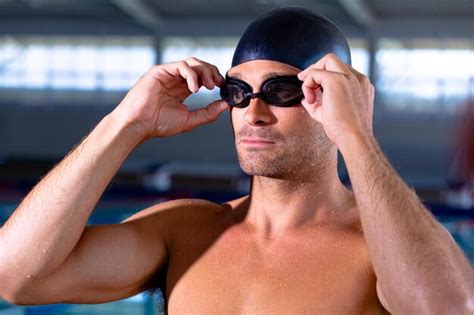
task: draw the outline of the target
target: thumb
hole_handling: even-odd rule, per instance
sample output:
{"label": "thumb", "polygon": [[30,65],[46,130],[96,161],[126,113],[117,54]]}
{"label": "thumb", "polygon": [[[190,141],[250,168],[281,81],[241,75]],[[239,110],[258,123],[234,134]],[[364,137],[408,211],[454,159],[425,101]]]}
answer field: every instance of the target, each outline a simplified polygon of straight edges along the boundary
{"label": "thumb", "polygon": [[305,99],[304,98],[301,102],[301,103],[311,117],[315,120],[322,124],[323,123],[322,118],[322,105],[317,103],[316,101],[312,103],[310,103]]}
{"label": "thumb", "polygon": [[216,120],[220,114],[230,107],[225,101],[221,100],[217,100],[207,105],[205,108],[201,108],[190,112],[188,120],[185,126],[184,125],[184,130],[187,131]]}

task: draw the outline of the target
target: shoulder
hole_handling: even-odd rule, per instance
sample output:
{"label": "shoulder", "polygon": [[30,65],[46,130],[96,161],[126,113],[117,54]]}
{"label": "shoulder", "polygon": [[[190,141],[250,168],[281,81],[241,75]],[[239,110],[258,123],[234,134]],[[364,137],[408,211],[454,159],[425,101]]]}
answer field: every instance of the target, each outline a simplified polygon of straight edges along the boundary
{"label": "shoulder", "polygon": [[202,215],[209,212],[218,212],[223,211],[224,207],[216,203],[202,199],[184,198],[186,199],[176,199],[158,203],[140,211],[122,221],[122,223],[140,220],[172,220],[181,218],[182,216],[191,217]]}
{"label": "shoulder", "polygon": [[187,198],[170,200],[153,205],[138,212],[125,219],[122,223],[127,223],[144,225],[157,227],[161,227],[173,225],[176,228],[190,224],[194,225],[200,223],[206,224],[216,219],[219,221],[227,217],[242,206],[249,200],[248,195],[220,204],[205,199]]}

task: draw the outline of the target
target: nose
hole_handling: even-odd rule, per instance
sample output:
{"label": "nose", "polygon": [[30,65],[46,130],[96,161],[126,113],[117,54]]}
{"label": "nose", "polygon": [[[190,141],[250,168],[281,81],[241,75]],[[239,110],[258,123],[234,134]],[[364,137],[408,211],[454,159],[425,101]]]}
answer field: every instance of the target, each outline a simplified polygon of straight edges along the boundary
{"label": "nose", "polygon": [[251,125],[264,125],[272,123],[275,118],[271,110],[269,105],[265,103],[262,99],[258,98],[251,98],[249,105],[245,109],[244,118],[247,123]]}

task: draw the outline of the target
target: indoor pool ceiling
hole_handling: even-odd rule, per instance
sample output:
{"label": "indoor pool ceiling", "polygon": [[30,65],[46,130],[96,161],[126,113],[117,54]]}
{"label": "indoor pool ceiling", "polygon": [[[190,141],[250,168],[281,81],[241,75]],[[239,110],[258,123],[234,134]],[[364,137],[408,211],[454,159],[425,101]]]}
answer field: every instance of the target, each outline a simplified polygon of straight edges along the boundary
{"label": "indoor pool ceiling", "polygon": [[[472,33],[472,22],[474,18],[474,0],[399,0],[395,1],[377,0],[300,0],[296,1],[278,0],[209,0],[205,1],[189,0],[172,1],[166,0],[84,0],[80,1],[66,0],[0,0],[0,32],[14,31],[18,33],[30,31],[41,32],[54,32],[55,28],[49,24],[56,22],[56,32],[81,32],[81,23],[87,23],[91,29],[90,21],[97,21],[96,28],[118,25],[123,25],[117,31],[164,33],[177,33],[201,31],[205,33],[221,35],[226,34],[233,35],[239,33],[250,19],[263,12],[277,6],[293,4],[315,9],[328,16],[345,29],[356,32],[400,30],[420,31],[416,24],[424,25],[432,30],[433,25],[438,25],[440,30],[446,29],[452,33],[456,31]],[[25,23],[19,27],[3,27],[8,25],[21,23],[23,19]],[[197,29],[191,24],[182,23],[191,20],[200,25]],[[60,24],[65,21],[69,21],[67,25]],[[123,26],[129,26],[128,30]]]}

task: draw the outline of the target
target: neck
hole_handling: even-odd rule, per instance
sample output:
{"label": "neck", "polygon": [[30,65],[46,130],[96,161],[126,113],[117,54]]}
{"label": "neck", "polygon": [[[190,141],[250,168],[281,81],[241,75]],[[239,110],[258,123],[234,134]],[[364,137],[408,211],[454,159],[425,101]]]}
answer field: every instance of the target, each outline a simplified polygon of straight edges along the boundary
{"label": "neck", "polygon": [[290,179],[279,179],[260,176],[253,176],[247,214],[245,220],[258,234],[265,238],[273,238],[311,223],[319,223],[333,220],[356,206],[353,193],[340,182],[337,171],[337,161],[334,163],[307,176],[303,176]]}

